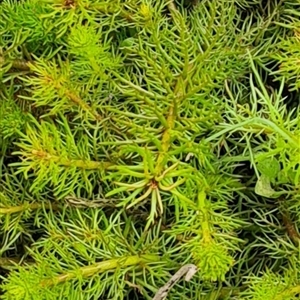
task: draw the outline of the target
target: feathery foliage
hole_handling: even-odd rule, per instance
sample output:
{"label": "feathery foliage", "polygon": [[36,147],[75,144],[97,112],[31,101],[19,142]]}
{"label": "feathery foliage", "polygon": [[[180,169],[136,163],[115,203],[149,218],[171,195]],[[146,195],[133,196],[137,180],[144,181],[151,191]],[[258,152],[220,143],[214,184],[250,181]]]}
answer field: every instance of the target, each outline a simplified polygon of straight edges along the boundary
{"label": "feathery foliage", "polygon": [[297,299],[300,293],[299,260],[300,193],[300,135],[298,66],[299,38],[299,4],[297,0],[284,1],[204,0],[200,1],[132,0],[5,0],[0,3],[0,72],[1,80],[0,103],[0,250],[1,300],[96,299],[152,299],[159,288],[184,264],[194,264],[198,271],[188,283],[181,279],[169,292],[168,299],[229,299],[278,300]]}

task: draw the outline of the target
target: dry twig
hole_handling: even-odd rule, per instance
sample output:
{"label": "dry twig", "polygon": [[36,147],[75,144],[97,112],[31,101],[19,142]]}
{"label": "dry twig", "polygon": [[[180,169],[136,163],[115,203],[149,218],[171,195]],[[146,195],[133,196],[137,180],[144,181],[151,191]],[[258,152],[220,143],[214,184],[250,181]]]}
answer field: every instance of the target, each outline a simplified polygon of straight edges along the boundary
{"label": "dry twig", "polygon": [[191,264],[187,264],[180,268],[171,278],[165,285],[158,290],[156,294],[152,300],[164,300],[167,296],[169,292],[176,283],[184,276],[185,276],[185,281],[190,281],[191,278],[195,275],[197,271],[197,267],[195,265]]}

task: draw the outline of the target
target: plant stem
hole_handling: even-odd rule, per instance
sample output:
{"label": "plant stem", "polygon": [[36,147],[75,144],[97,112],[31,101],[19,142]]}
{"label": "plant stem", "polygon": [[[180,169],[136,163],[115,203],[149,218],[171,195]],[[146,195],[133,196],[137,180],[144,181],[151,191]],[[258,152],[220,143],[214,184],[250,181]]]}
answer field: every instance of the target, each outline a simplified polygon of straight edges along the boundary
{"label": "plant stem", "polygon": [[275,300],[282,300],[287,298],[288,297],[293,297],[297,295],[298,294],[300,294],[300,285],[297,285],[297,286],[287,289],[277,295],[274,299]]}
{"label": "plant stem", "polygon": [[[72,103],[78,106],[93,116],[95,120],[101,120],[102,118],[96,111],[92,109],[92,107],[87,104],[84,100],[73,91],[68,88],[65,88],[61,82],[57,82],[52,76],[48,74],[47,76],[43,75],[43,76],[48,79],[46,81],[47,83],[52,82],[53,86],[58,92],[61,91]],[[34,66],[34,64],[30,63],[31,66]]]}
{"label": "plant stem", "polygon": [[35,263],[32,259],[24,261],[19,257],[1,257],[0,260],[0,268],[10,271],[14,270],[17,266],[24,265],[29,266],[27,265],[32,265]]}
{"label": "plant stem", "polygon": [[77,95],[69,90],[66,90],[65,95],[74,103],[79,106],[85,111],[89,112],[94,118],[95,119],[99,121],[103,118],[102,117],[86,103]]}
{"label": "plant stem", "polygon": [[58,284],[77,278],[79,274],[83,277],[86,278],[90,277],[98,273],[103,273],[106,271],[113,270],[117,268],[122,268],[132,266],[159,261],[161,258],[157,256],[151,255],[146,255],[140,256],[136,255],[134,256],[130,256],[112,259],[104,261],[80,268],[79,269],[62,274],[59,275],[54,278],[44,280],[40,283],[43,287],[47,287]]}
{"label": "plant stem", "polygon": [[291,239],[296,245],[299,245],[300,241],[300,236],[295,227],[295,226],[291,220],[288,213],[286,211],[283,215],[283,222],[284,224],[288,235]]}
{"label": "plant stem", "polygon": [[39,150],[32,150],[31,154],[41,159],[43,159],[49,161],[51,160],[61,166],[68,167],[76,167],[81,169],[90,170],[102,169],[106,169],[113,166],[113,164],[109,162],[103,162],[86,160],[72,159],[68,158],[64,158],[54,155],[52,155],[45,151]]}
{"label": "plant stem", "polygon": [[[94,119],[98,121],[102,120],[102,117],[86,103],[75,93],[70,90],[67,89],[65,92],[66,97],[72,101],[72,102],[80,107],[85,111],[86,111],[91,114],[94,118]],[[34,63],[26,61],[26,60],[19,59],[15,59],[10,62],[12,64],[12,68],[17,69],[21,71],[29,71],[31,70],[30,65],[34,65]],[[4,57],[0,55],[0,66],[2,66],[6,61]],[[57,84],[56,89],[60,89],[61,87],[62,86],[58,85]]]}
{"label": "plant stem", "polygon": [[208,244],[210,243],[212,239],[211,234],[209,223],[209,215],[206,206],[206,194],[204,191],[200,191],[198,195],[198,208],[202,215],[201,226],[203,238],[204,243]]}
{"label": "plant stem", "polygon": [[0,215],[12,214],[14,213],[23,212],[27,210],[37,210],[42,208],[49,209],[57,210],[59,207],[58,205],[49,201],[50,202],[44,203],[25,203],[21,205],[16,206],[4,207],[0,207]]}
{"label": "plant stem", "polygon": [[173,0],[169,2],[171,3],[168,4],[168,8],[171,13],[177,12],[175,13],[179,12],[178,11],[175,4]]}
{"label": "plant stem", "polygon": [[171,144],[171,131],[173,130],[175,123],[174,105],[172,104],[170,108],[167,120],[167,126],[168,126],[165,130],[162,137],[162,151],[159,153],[156,166],[155,169],[155,173],[158,177],[160,175],[162,171],[163,171],[165,158],[167,154]]}
{"label": "plant stem", "polygon": [[[19,59],[15,59],[9,62],[13,65],[11,67],[11,68],[20,70],[21,71],[30,71],[30,68],[27,61],[25,60]],[[8,62],[3,56],[0,56],[0,63],[1,67],[4,63]]]}

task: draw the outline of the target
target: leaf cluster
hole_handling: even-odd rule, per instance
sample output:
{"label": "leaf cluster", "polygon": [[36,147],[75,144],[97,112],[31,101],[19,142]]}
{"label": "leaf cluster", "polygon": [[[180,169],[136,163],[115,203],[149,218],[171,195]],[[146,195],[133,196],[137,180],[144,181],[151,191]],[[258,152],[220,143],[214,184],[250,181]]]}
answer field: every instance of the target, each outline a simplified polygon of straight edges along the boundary
{"label": "leaf cluster", "polygon": [[298,271],[299,239],[300,134],[297,54],[299,46],[297,34],[299,4],[295,1],[271,1],[264,5],[258,1],[167,1],[141,0],[137,1],[77,0],[7,0],[0,3],[0,60],[2,81],[0,99],[0,255],[2,299],[150,299],[183,264],[194,263],[199,270],[190,282],[180,281],[170,292],[169,299],[295,299],[300,292]]}

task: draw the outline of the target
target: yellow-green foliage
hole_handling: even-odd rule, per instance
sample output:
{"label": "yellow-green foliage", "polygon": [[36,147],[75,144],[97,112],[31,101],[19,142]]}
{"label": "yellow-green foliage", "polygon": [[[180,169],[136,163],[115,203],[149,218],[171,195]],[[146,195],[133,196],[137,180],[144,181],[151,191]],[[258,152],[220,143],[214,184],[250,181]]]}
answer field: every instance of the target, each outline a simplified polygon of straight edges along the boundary
{"label": "yellow-green foliage", "polygon": [[300,292],[300,280],[298,271],[300,210],[299,186],[300,182],[299,53],[299,3],[295,1],[204,0],[200,1],[132,0],[5,0],[0,3],[0,62],[1,66],[0,119],[0,245],[1,300],[152,299],[157,291],[185,264],[194,264],[198,271],[188,283],[183,278],[169,292],[168,299],[229,299],[278,300],[297,299]]}

